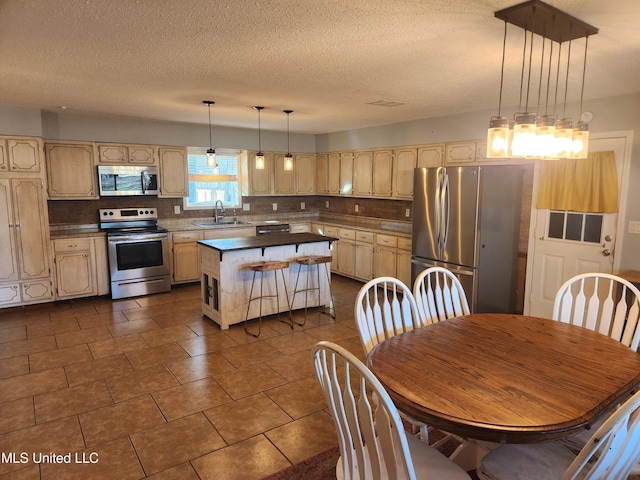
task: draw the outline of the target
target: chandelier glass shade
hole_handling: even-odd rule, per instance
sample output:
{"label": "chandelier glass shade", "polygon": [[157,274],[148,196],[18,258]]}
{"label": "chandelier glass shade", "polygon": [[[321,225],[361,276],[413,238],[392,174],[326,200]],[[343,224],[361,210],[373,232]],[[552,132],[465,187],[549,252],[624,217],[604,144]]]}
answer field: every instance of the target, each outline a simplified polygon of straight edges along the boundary
{"label": "chandelier glass shade", "polygon": [[209,128],[209,135],[210,145],[206,152],[207,158],[207,166],[212,167],[214,170],[217,169],[216,154],[215,150],[212,145],[211,122],[211,105],[215,104],[215,101],[206,100],[201,103],[208,105],[208,114],[209,118],[208,122]]}
{"label": "chandelier glass shade", "polygon": [[[586,158],[588,151],[589,127],[585,121],[574,123],[563,114],[561,119],[557,119],[555,112],[557,105],[558,92],[564,82],[564,110],[566,109],[572,41],[583,38],[585,43],[580,96],[580,118],[582,118],[582,104],[585,78],[588,37],[598,33],[598,29],[539,0],[530,0],[523,3],[495,12],[495,16],[505,21],[498,114],[491,118],[487,135],[487,158],[524,158],[548,160],[563,158]],[[507,55],[507,25],[513,25],[522,29],[524,42],[521,51],[520,95],[518,109],[511,120],[502,114],[503,88],[505,80],[505,62]],[[532,91],[537,86],[537,108],[533,109],[529,102]],[[565,79],[561,82],[561,60],[566,60]],[[564,58],[561,51],[564,43],[570,45]],[[550,92],[556,90],[553,105],[549,104]],[[534,61],[539,59],[539,74],[535,73]]]}
{"label": "chandelier glass shade", "polygon": [[265,157],[263,152],[261,148],[261,134],[260,111],[265,108],[262,106],[254,106],[253,108],[258,111],[258,124],[259,142],[258,151],[255,157],[255,169],[260,170],[265,170]]}

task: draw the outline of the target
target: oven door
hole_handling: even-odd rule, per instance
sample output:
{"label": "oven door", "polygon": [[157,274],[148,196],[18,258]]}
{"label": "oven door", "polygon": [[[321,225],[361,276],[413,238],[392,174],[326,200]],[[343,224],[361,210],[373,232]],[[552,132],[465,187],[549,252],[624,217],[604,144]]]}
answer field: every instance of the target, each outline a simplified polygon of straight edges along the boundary
{"label": "oven door", "polygon": [[111,277],[111,281],[129,280],[156,276],[169,275],[168,233],[138,233],[124,235],[111,233],[108,237],[108,253]]}

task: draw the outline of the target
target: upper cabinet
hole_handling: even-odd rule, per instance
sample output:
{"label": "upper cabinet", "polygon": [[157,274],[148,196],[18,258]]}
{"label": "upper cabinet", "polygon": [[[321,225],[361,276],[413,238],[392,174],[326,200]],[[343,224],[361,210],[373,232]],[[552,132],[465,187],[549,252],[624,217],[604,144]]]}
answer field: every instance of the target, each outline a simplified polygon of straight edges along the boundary
{"label": "upper cabinet", "polygon": [[41,138],[25,137],[0,137],[0,173],[40,173],[42,169],[42,156],[43,144]]}
{"label": "upper cabinet", "polygon": [[79,142],[54,142],[46,141],[45,146],[45,154],[47,166],[48,190],[50,199],[54,200],[63,199],[67,200],[96,199],[100,197],[97,187],[97,175],[95,167],[95,160],[97,152],[95,143]]}
{"label": "upper cabinet", "polygon": [[394,198],[411,200],[413,197],[413,184],[414,170],[417,164],[418,148],[400,148],[393,151],[392,197]]}
{"label": "upper cabinet", "polygon": [[316,164],[315,173],[316,171],[315,179],[316,185],[315,190],[318,195],[328,194],[328,154],[324,153],[316,154]]}
{"label": "upper cabinet", "polygon": [[243,177],[246,181],[247,188],[243,188],[243,195],[254,196],[273,195],[274,173],[274,157],[272,152],[264,152],[264,164],[262,169],[256,169],[255,151],[248,151],[243,170]]}
{"label": "upper cabinet", "polygon": [[445,144],[433,144],[431,145],[426,145],[418,147],[417,167],[420,168],[439,167],[443,165],[444,160]]}
{"label": "upper cabinet", "polygon": [[137,165],[153,165],[157,164],[157,158],[155,154],[156,148],[152,145],[133,145],[106,143],[98,143],[98,163],[112,165],[124,164]]}
{"label": "upper cabinet", "polygon": [[354,182],[353,187],[353,195],[358,196],[369,196],[373,194],[372,185],[373,159],[373,151],[356,151],[353,155],[353,178]]}
{"label": "upper cabinet", "polygon": [[275,168],[274,183],[274,193],[277,195],[292,195],[296,193],[296,187],[295,183],[296,179],[295,172],[295,163],[294,165],[294,169],[290,170],[285,170],[285,153],[274,153],[274,164]]}
{"label": "upper cabinet", "polygon": [[[339,193],[342,195],[353,195],[353,176],[354,156],[353,152],[340,153],[339,188]],[[330,173],[330,179],[331,177],[331,171]]]}
{"label": "upper cabinet", "polygon": [[[327,194],[334,195],[341,193],[341,154],[338,152],[333,152],[328,154],[327,188]],[[349,180],[351,177],[351,173],[349,170]]]}
{"label": "upper cabinet", "polygon": [[392,150],[385,149],[383,150],[373,150],[373,157],[372,182],[372,194],[377,197],[390,197],[392,189],[392,176],[393,154]]}
{"label": "upper cabinet", "polygon": [[180,198],[188,196],[188,164],[187,149],[183,147],[162,146],[158,147],[159,171],[160,178],[159,183],[160,189],[158,197],[173,198]]}
{"label": "upper cabinet", "polygon": [[295,184],[296,194],[301,195],[311,195],[315,193],[315,167],[314,163],[315,159],[315,154],[295,154],[294,156],[295,164],[294,162]]}

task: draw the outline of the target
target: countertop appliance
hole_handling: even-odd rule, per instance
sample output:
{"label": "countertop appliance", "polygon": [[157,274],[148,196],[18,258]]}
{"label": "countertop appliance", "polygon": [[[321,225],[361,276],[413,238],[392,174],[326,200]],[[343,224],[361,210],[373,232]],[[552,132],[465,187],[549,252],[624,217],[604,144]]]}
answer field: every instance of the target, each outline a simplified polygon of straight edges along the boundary
{"label": "countertop appliance", "polygon": [[117,166],[110,166],[100,165],[98,168],[98,180],[100,196],[150,195],[158,195],[159,191],[159,183],[158,185],[159,171],[157,166],[129,166],[125,165]]}
{"label": "countertop appliance", "polygon": [[136,207],[117,209],[99,209],[100,229],[107,232],[107,242],[111,282],[111,290],[112,298],[116,299],[162,292],[170,291],[168,230],[157,225],[157,213],[154,208]]}
{"label": "countertop appliance", "polygon": [[523,176],[524,170],[518,166],[466,166],[453,167],[416,168],[414,172],[413,224],[412,237],[412,283],[422,270],[432,266],[441,266],[450,270],[459,278],[465,291],[472,313],[493,312],[514,313],[516,306],[517,282],[517,264]]}
{"label": "countertop appliance", "polygon": [[273,223],[265,222],[265,224],[259,225],[256,226],[256,235],[258,236],[262,235],[290,233],[290,224]]}

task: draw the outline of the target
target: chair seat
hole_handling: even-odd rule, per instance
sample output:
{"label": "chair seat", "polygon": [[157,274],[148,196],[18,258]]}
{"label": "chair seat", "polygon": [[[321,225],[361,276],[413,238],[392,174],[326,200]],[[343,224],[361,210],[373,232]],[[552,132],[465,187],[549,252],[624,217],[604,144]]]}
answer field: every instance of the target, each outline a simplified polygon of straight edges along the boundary
{"label": "chair seat", "polygon": [[575,454],[570,449],[560,442],[551,442],[547,443],[522,445],[516,444],[506,444],[499,447],[484,456],[477,472],[480,479],[485,480],[559,480],[575,458]]}
{"label": "chair seat", "polygon": [[[423,442],[411,435],[407,435],[408,444],[417,479],[422,480],[469,480],[469,475],[447,457],[434,448]],[[342,457],[340,457],[336,466],[336,476],[338,480],[343,480],[343,474]],[[362,478],[372,478],[371,471],[366,471]],[[368,467],[371,463],[367,460],[364,464]],[[384,475],[381,479],[388,479]],[[382,472],[386,473],[385,468]]]}
{"label": "chair seat", "polygon": [[264,261],[248,265],[248,267],[251,271],[261,272],[271,271],[279,269],[285,269],[289,267],[289,263],[285,261]]}
{"label": "chair seat", "polygon": [[316,256],[303,256],[296,258],[296,263],[303,265],[314,265],[328,263],[332,262],[332,256],[324,256],[318,255]]}

